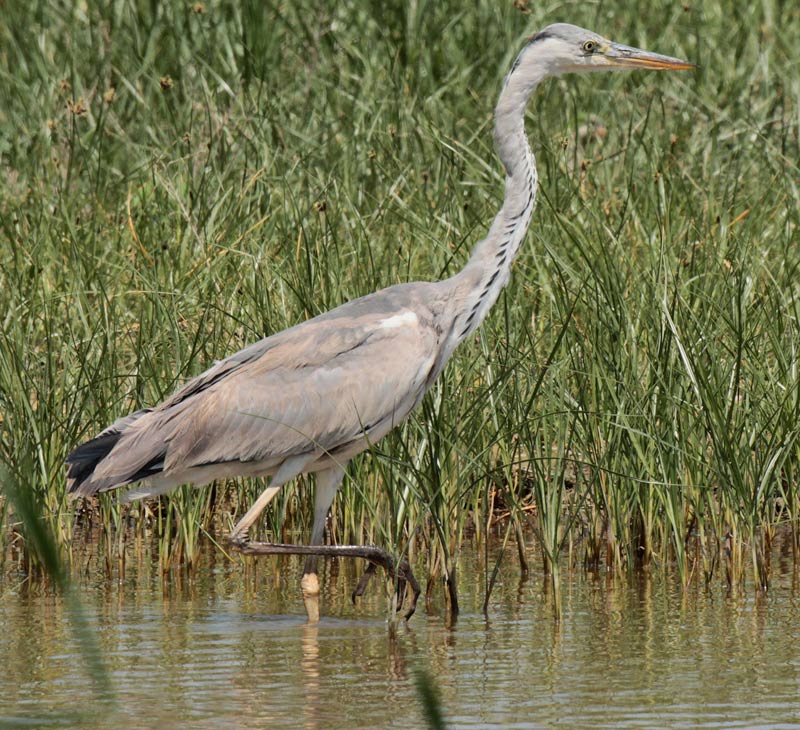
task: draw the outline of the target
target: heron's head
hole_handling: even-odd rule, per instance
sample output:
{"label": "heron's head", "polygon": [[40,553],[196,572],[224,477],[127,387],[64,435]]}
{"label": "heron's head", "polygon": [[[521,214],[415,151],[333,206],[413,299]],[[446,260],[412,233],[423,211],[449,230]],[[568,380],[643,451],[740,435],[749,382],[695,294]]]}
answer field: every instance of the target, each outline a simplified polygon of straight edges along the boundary
{"label": "heron's head", "polygon": [[683,70],[695,68],[693,64],[674,58],[615,43],[591,31],[570,24],[558,23],[549,26],[531,37],[514,64],[514,70],[524,76],[558,75],[565,73],[580,73],[596,71],[636,69],[669,70]]}

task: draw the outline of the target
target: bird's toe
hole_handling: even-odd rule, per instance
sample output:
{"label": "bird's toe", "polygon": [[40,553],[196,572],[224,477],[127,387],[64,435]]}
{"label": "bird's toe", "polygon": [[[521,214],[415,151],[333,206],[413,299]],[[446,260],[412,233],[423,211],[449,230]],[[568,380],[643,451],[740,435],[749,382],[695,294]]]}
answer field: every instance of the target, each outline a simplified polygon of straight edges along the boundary
{"label": "bird's toe", "polygon": [[238,551],[242,551],[249,545],[250,541],[247,533],[233,533],[228,538],[228,543],[231,548]]}
{"label": "bird's toe", "polygon": [[370,562],[368,566],[351,595],[352,601],[355,605],[356,599],[364,594],[370,580],[376,571],[376,566]]}

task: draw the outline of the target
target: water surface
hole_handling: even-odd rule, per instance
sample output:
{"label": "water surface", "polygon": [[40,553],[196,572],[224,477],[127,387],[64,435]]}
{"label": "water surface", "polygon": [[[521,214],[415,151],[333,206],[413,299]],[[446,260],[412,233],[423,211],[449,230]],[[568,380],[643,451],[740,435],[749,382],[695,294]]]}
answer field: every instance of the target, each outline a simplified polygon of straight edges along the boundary
{"label": "water surface", "polygon": [[428,672],[438,686],[449,728],[800,728],[800,588],[791,563],[781,567],[768,594],[731,596],[723,588],[679,590],[667,579],[655,577],[622,582],[576,570],[566,577],[562,622],[554,623],[550,602],[537,579],[521,584],[510,564],[494,593],[488,619],[481,612],[483,581],[478,564],[466,556],[460,586],[462,615],[450,626],[441,607],[421,608],[408,625],[390,631],[382,586],[375,581],[365,599],[355,608],[347,598],[357,577],[355,565],[329,564],[323,576],[323,620],[316,626],[307,625],[298,588],[300,559],[264,557],[246,571],[210,553],[191,580],[176,571],[165,581],[146,564],[128,565],[121,581],[89,568],[77,578],[83,609],[100,644],[114,699],[101,698],[74,635],[75,614],[66,602],[45,589],[6,582],[0,602],[0,726],[115,728],[221,728],[411,728],[424,726],[413,677],[419,668]]}

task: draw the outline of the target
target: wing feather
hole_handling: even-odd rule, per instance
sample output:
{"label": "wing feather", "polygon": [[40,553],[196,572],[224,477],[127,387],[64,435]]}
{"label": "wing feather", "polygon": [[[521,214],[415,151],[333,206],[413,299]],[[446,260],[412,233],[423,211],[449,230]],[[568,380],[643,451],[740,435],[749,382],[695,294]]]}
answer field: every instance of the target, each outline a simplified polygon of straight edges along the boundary
{"label": "wing feather", "polygon": [[441,345],[441,334],[420,296],[410,309],[407,296],[402,296],[402,286],[360,299],[265,339],[221,361],[177,391],[161,405],[136,420],[124,431],[110,455],[97,466],[92,479],[103,485],[121,484],[153,459],[154,454],[163,455],[163,477],[212,464],[236,462],[275,464],[290,456],[310,452],[332,452],[364,439],[365,432],[377,439],[402,420],[419,401],[429,385]]}
{"label": "wing feather", "polygon": [[425,327],[411,326],[383,331],[362,323],[355,331],[317,339],[312,332],[304,341],[288,343],[219,382],[192,409],[190,417],[183,418],[171,441],[165,465],[197,465],[236,460],[247,462],[312,451],[332,451],[361,437],[378,423],[402,420],[423,395],[436,352],[435,334]]}

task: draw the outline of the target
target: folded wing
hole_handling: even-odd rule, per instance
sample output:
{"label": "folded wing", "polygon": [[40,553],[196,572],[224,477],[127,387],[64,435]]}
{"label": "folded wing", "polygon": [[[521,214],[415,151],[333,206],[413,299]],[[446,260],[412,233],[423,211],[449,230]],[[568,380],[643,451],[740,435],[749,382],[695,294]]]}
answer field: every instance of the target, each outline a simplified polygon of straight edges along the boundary
{"label": "folded wing", "polygon": [[[156,481],[206,481],[215,478],[214,466],[226,466],[219,474],[269,472],[287,458],[300,454],[329,454],[344,450],[357,451],[383,435],[404,418],[420,400],[428,386],[439,348],[439,334],[424,314],[405,309],[376,312],[360,300],[265,339],[220,362],[181,388],[161,405],[128,421],[120,418],[120,431],[105,430],[100,441],[94,439],[70,454],[70,490],[85,495],[145,479]],[[81,461],[81,449],[92,450],[96,459],[98,446],[111,449],[90,468],[87,460]]]}

